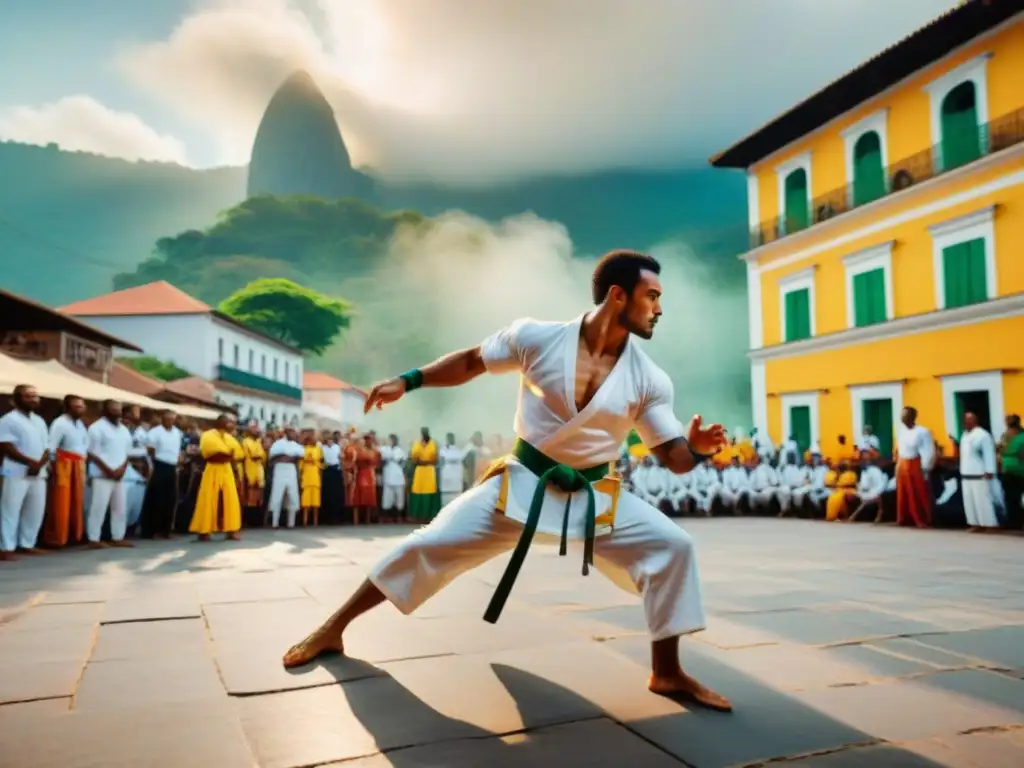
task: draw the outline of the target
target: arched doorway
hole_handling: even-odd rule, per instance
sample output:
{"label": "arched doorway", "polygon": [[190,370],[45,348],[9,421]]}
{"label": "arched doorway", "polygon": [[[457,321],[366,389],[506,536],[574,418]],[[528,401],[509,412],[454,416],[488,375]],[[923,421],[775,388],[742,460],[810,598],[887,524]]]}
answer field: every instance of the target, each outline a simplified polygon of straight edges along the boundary
{"label": "arched doorway", "polygon": [[980,157],[982,153],[980,127],[978,121],[977,98],[976,89],[973,81],[965,81],[952,89],[943,99],[940,110],[941,126],[941,170],[949,170],[966,164]]}
{"label": "arched doorway", "polygon": [[880,136],[876,131],[870,131],[858,137],[853,150],[853,201],[855,206],[866,204],[883,196],[886,192],[885,177],[885,170],[883,165]]}
{"label": "arched doorway", "polygon": [[806,228],[809,223],[809,200],[808,179],[806,170],[798,167],[786,176],[784,184],[784,230],[786,234],[792,233]]}

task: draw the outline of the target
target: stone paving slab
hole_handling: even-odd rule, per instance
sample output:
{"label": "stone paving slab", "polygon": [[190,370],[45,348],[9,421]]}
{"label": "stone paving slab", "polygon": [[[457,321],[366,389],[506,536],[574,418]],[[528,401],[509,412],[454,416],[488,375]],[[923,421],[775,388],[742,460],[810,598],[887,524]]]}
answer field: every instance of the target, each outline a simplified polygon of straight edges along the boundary
{"label": "stone paving slab", "polygon": [[281,654],[336,610],[405,529],[396,527],[247,532],[241,545],[145,542],[134,550],[59,554],[0,566],[0,599],[28,606],[0,624],[0,764],[35,765],[310,766],[342,761],[341,766],[496,766],[524,764],[750,766],[772,763],[839,768],[856,765],[965,768],[1024,765],[1024,565],[1018,539],[870,526],[828,526],[800,521],[744,519],[686,521],[699,549],[709,629],[682,640],[680,657],[689,672],[734,700],[734,714],[709,713],[647,692],[650,654],[641,602],[596,574],[583,579],[576,559],[558,557],[555,547],[535,547],[498,625],[480,620],[507,559],[499,558],[466,574],[408,618],[387,604],[351,626],[345,638],[350,658],[332,658],[297,671],[282,670]]}

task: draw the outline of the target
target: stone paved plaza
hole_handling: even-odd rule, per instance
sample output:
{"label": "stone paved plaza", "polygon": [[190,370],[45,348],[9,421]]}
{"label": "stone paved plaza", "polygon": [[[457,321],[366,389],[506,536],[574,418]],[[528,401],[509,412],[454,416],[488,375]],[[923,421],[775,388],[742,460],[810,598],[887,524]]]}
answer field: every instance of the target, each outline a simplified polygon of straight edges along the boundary
{"label": "stone paved plaza", "polygon": [[468,574],[410,618],[386,606],[353,626],[348,641],[350,656],[292,674],[280,668],[282,651],[333,610],[404,528],[248,533],[241,544],[143,543],[133,550],[77,551],[0,564],[0,766],[295,767],[339,764],[353,768],[553,765],[620,768],[783,764],[801,768],[1024,766],[1024,538],[782,520],[716,519],[687,524],[699,546],[709,630],[683,641],[683,660],[693,674],[734,700],[732,715],[689,709],[646,692],[648,652],[640,603],[596,575],[581,577],[579,552],[562,559],[553,547],[535,546],[501,621],[494,627],[480,620],[505,559]]}

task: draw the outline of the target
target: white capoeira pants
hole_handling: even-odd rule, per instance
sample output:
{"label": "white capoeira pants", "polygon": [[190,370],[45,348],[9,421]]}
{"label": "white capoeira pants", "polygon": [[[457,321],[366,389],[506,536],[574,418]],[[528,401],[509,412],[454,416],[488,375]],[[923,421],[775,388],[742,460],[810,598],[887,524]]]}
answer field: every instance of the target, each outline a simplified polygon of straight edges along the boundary
{"label": "white capoeira pants", "polygon": [[805,485],[792,490],[792,504],[798,507],[803,505],[806,500],[810,499],[813,503],[818,504],[827,499],[830,492],[827,488],[819,488],[809,485]]}
{"label": "white capoeira pants", "polygon": [[788,486],[782,486],[776,489],[776,497],[779,503],[781,512],[787,512],[791,506],[795,489]]}
{"label": "white capoeira pants", "polygon": [[130,528],[138,523],[141,516],[145,494],[147,486],[145,482],[128,482],[126,485],[126,509],[127,527]]}
{"label": "white capoeira pants", "polygon": [[[650,638],[654,641],[699,631],[706,627],[693,539],[662,513],[624,489],[619,494],[614,531],[595,538],[594,565],[618,587],[642,597]],[[494,511],[500,492],[501,476],[496,476],[462,494],[429,524],[413,532],[375,566],[368,579],[403,613],[408,615],[460,575],[514,548],[522,532],[522,524]],[[557,538],[537,533],[532,547]]]}
{"label": "white capoeira pants", "polygon": [[47,479],[37,477],[3,477],[3,488],[0,497],[0,551],[11,552],[18,548],[31,549],[36,546],[45,513],[47,493]]}
{"label": "white capoeira pants", "polygon": [[109,506],[111,539],[117,542],[124,539],[127,523],[127,482],[97,477],[91,480],[91,491],[86,523],[86,531],[89,542],[100,542],[104,522]]}
{"label": "white capoeira pants", "polygon": [[300,501],[297,470],[294,464],[275,464],[270,497],[268,501],[268,509],[271,515],[271,523],[273,528],[278,528],[283,504],[287,513],[287,527],[291,528],[295,526],[296,515],[300,505]]}
{"label": "white capoeira pants", "polygon": [[749,493],[745,490],[735,491],[723,487],[719,490],[718,495],[721,500],[724,507],[731,509],[737,508],[742,499]]}
{"label": "white capoeira pants", "polygon": [[964,509],[968,525],[972,527],[999,527],[999,522],[993,501],[990,480],[983,478],[962,479],[962,493]]}
{"label": "white capoeira pants", "polygon": [[405,485],[383,485],[382,492],[381,506],[382,510],[392,510],[403,511],[405,504],[406,489]]}

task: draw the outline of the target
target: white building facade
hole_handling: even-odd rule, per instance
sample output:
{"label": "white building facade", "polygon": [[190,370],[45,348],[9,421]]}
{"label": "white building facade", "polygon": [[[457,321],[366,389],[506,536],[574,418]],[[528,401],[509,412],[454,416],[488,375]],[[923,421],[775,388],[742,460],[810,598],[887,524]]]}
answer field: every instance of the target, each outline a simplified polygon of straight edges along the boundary
{"label": "white building facade", "polygon": [[[116,302],[109,302],[106,308],[103,300],[128,292],[123,291],[65,307],[65,311],[108,333],[122,337],[144,350],[141,354],[171,362],[196,376],[206,379],[213,385],[217,401],[236,408],[241,421],[254,420],[263,426],[291,424],[298,425],[302,417],[303,356],[301,351],[272,337],[249,328],[183,294],[195,304],[190,307],[176,305],[172,308],[154,301],[152,314],[145,314],[140,306],[131,312],[115,311]],[[159,284],[127,290],[141,291]]]}

